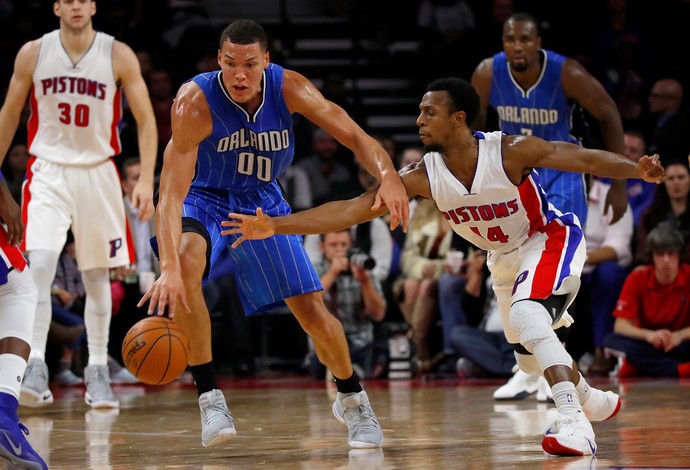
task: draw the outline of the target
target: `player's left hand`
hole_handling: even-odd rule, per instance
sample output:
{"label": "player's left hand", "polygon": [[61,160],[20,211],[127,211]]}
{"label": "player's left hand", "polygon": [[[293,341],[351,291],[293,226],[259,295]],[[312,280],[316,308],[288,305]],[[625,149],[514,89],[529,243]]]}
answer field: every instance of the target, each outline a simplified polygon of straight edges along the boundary
{"label": "player's left hand", "polygon": [[220,222],[222,227],[234,227],[221,231],[221,236],[236,234],[242,235],[230,246],[234,249],[238,246],[245,240],[256,240],[268,238],[275,233],[274,225],[271,217],[264,214],[261,208],[257,208],[256,212],[256,216],[243,214],[233,213],[228,214],[229,220]]}
{"label": "player's left hand", "polygon": [[384,178],[376,194],[374,204],[371,208],[372,212],[378,210],[382,204],[386,205],[391,215],[390,224],[390,231],[394,230],[402,221],[402,230],[406,233],[409,220],[409,199],[402,181],[397,173],[389,177]]}
{"label": "player's left hand", "polygon": [[606,197],[604,209],[604,217],[612,210],[612,218],[609,225],[612,225],[622,218],[626,211],[628,206],[628,202],[627,185],[626,180],[613,180]]}
{"label": "player's left hand", "polygon": [[148,221],[154,215],[153,194],[153,186],[140,179],[135,186],[132,193],[132,207],[136,212],[137,218],[144,222]]}
{"label": "player's left hand", "polygon": [[645,155],[638,160],[637,171],[640,178],[648,182],[661,183],[665,178],[665,170],[661,164],[658,154],[654,154],[652,157]]}

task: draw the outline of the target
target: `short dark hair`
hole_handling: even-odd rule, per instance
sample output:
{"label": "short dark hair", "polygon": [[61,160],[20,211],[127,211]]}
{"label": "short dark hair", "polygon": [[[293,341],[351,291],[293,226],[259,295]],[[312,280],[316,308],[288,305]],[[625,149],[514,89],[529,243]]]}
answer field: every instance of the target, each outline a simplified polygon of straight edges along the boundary
{"label": "short dark hair", "polygon": [[661,251],[669,251],[681,253],[685,250],[685,242],[682,234],[677,230],[664,224],[660,224],[651,231],[646,238],[647,248],[650,254]]}
{"label": "short dark hair", "polygon": [[522,12],[517,12],[508,18],[504,24],[504,25],[511,21],[518,22],[528,22],[533,24],[534,28],[535,35],[540,36],[539,25],[535,17],[528,13]]}
{"label": "short dark hair", "polygon": [[264,52],[268,49],[268,38],[264,29],[257,22],[247,19],[241,19],[233,22],[226,27],[221,34],[220,45],[221,50],[225,41],[229,41],[234,44],[248,45],[259,42],[261,51]]}
{"label": "short dark hair", "polygon": [[473,86],[468,82],[460,78],[454,77],[446,77],[431,82],[427,87],[426,92],[441,91],[446,91],[450,97],[451,107],[450,112],[464,111],[466,115],[466,121],[468,126],[472,124],[479,113],[480,103],[480,98]]}

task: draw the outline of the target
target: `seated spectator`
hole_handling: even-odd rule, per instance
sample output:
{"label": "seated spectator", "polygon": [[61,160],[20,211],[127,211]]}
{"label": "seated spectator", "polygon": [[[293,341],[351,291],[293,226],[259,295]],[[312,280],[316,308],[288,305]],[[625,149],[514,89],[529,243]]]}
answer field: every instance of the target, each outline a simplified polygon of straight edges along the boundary
{"label": "seated spectator", "polygon": [[662,78],[653,83],[648,99],[649,111],[653,116],[653,121],[647,130],[647,139],[650,152],[659,154],[662,163],[666,168],[673,163],[682,162],[687,163],[687,157],[690,152],[690,134],[688,130],[690,122],[683,108],[683,88],[680,82],[673,78]]}
{"label": "seated spectator", "polygon": [[478,326],[471,326],[467,324],[461,324],[454,327],[450,334],[453,349],[459,357],[456,364],[456,373],[461,378],[484,377],[510,377],[516,364],[513,346],[506,340],[503,330],[497,300],[492,288],[486,265],[486,254],[478,250],[473,252],[467,267],[467,281],[462,292],[462,309],[466,311],[480,311],[484,315]]}
{"label": "seated spectator", "polygon": [[[315,267],[323,286],[324,301],[331,314],[340,320],[344,329],[353,365],[359,376],[363,378],[371,376],[373,365],[374,330],[373,323],[383,320],[386,309],[386,302],[378,279],[348,256],[348,251],[352,246],[352,238],[349,229],[344,231],[323,234],[321,246],[323,258]],[[324,378],[325,368],[313,350],[309,358],[309,371],[314,378]]]}
{"label": "seated spectator", "polygon": [[[633,214],[633,226],[636,227],[639,225],[642,215],[652,202],[656,183],[652,183],[636,178],[631,178],[627,180],[628,198]],[[643,156],[647,154],[646,141],[642,133],[631,130],[626,130],[624,136],[625,156],[635,163]]]}
{"label": "seated spectator", "polygon": [[688,203],[690,196],[690,172],[687,163],[672,163],[666,167],[666,178],[662,184],[657,185],[652,202],[644,214],[636,234],[635,249],[635,264],[647,264],[651,261],[646,258],[649,252],[646,246],[647,235],[658,226],[663,226],[676,229],[680,231],[685,241],[684,259],[690,259],[690,220],[690,207]]}
{"label": "seated spectator", "polygon": [[438,280],[444,268],[444,261],[451,246],[452,230],[431,200],[421,199],[410,222],[401,259],[402,274],[396,281],[396,291],[399,295],[399,307],[407,323],[411,326],[410,335],[417,352],[416,359],[421,365],[421,372],[428,371],[434,364],[431,355],[435,348],[428,344],[427,337],[430,327],[438,312]]}
{"label": "seated spectator", "polygon": [[649,233],[646,245],[652,257],[652,265],[632,272],[626,280],[614,313],[616,318],[613,333],[606,337],[604,344],[609,352],[623,358],[618,377],[642,376],[690,378],[690,303],[686,300],[690,294],[690,266],[681,260],[686,244],[679,231],[666,227],[657,227]]}
{"label": "seated spectator", "polygon": [[283,190],[283,196],[290,206],[293,212],[305,210],[313,207],[313,200],[310,182],[308,175],[303,169],[296,165],[291,165],[285,169],[282,174],[277,178]]}
{"label": "seated spectator", "polygon": [[[581,286],[579,295],[584,295],[589,301],[584,310],[590,312],[592,328],[587,332],[588,336],[593,336],[594,360],[588,371],[589,375],[608,375],[613,366],[605,357],[603,347],[604,338],[613,331],[613,312],[624,282],[628,274],[632,259],[631,247],[633,232],[633,216],[629,206],[621,219],[614,224],[610,223],[613,216],[611,210],[604,216],[606,195],[610,188],[609,181],[592,177],[589,190],[587,224],[585,228],[585,238],[587,242],[587,257],[581,278]],[[580,309],[576,309],[576,318],[579,322],[582,317]]]}

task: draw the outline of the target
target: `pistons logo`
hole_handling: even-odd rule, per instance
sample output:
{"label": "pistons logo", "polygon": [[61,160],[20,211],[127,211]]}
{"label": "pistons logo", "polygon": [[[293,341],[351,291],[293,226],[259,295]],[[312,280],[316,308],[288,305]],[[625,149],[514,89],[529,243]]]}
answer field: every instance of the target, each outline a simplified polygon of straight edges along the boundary
{"label": "pistons logo", "polygon": [[514,295],[519,285],[525,281],[528,277],[529,273],[529,271],[523,271],[523,272],[519,274],[516,278],[512,292],[512,295]]}

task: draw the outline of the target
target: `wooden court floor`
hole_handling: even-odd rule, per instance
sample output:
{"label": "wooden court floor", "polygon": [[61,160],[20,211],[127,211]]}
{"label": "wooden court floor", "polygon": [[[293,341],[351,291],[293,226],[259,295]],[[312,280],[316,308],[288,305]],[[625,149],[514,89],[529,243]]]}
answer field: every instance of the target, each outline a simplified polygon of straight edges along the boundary
{"label": "wooden court floor", "polygon": [[690,381],[638,379],[619,383],[612,379],[591,380],[592,385],[622,393],[624,404],[617,418],[594,425],[599,449],[596,458],[554,458],[541,450],[541,434],[555,412],[552,404],[537,403],[533,396],[518,402],[495,402],[490,395],[503,381],[442,380],[428,381],[373,381],[364,384],[385,434],[384,447],[377,450],[351,450],[347,443],[347,428],[333,418],[330,407],[335,392],[322,383],[298,376],[221,381],[239,434],[225,447],[203,448],[200,441],[200,418],[196,395],[191,385],[178,382],[161,387],[129,385],[113,387],[122,404],[120,412],[97,412],[83,403],[83,388],[55,389],[56,403],[41,409],[20,408],[20,419],[30,430],[29,441],[44,457],[52,469],[205,469],[341,469],[356,470],[391,469],[555,469],[690,468]]}

